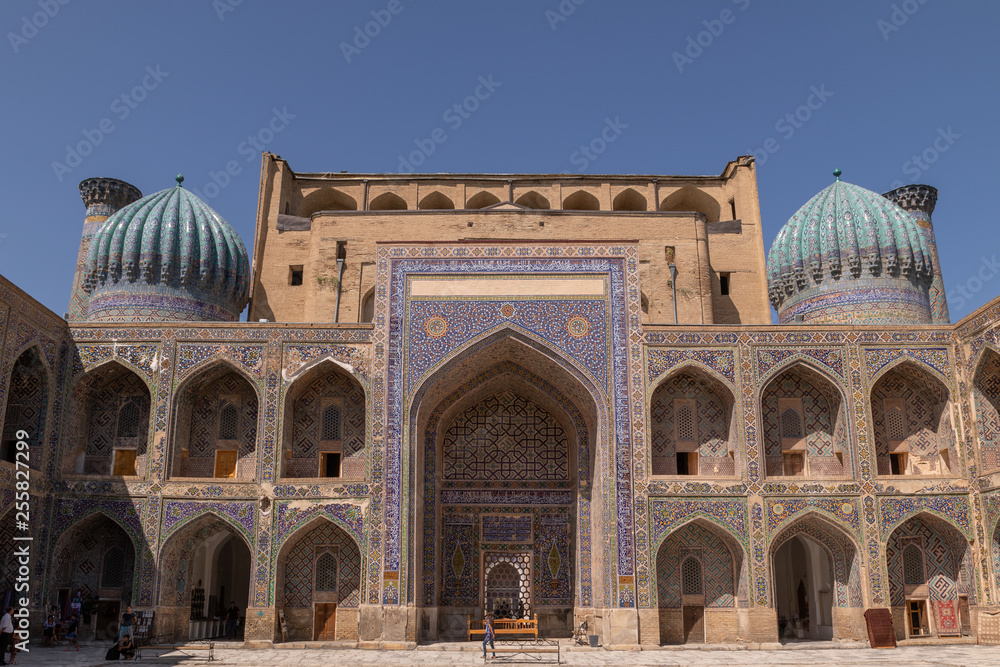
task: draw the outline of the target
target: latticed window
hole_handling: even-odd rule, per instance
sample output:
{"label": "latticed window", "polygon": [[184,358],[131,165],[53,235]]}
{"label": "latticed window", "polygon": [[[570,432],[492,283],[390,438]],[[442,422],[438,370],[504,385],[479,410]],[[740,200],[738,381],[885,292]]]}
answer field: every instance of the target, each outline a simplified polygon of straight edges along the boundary
{"label": "latticed window", "polygon": [[335,405],[330,405],[323,410],[322,417],[322,440],[340,440],[341,420],[341,410]]}
{"label": "latticed window", "polygon": [[694,557],[689,557],[683,562],[681,574],[682,578],[682,594],[687,595],[697,595],[702,594],[702,570],[700,561]]}
{"label": "latticed window", "polygon": [[695,441],[695,424],[694,411],[690,405],[686,404],[680,404],[675,412],[675,416],[677,439],[680,441]]}
{"label": "latticed window", "polygon": [[316,562],[316,579],[315,587],[317,591],[330,592],[337,590],[337,572],[338,564],[335,556],[329,552],[325,552],[319,556]]}
{"label": "latticed window", "polygon": [[784,438],[801,438],[803,434],[802,420],[798,411],[793,408],[788,408],[782,412],[780,419],[781,427],[781,436]]}
{"label": "latticed window", "polygon": [[101,588],[122,588],[124,579],[125,559],[124,551],[120,547],[115,547],[108,550],[105,554],[102,569],[101,582]]}
{"label": "latticed window", "polygon": [[238,430],[239,414],[237,409],[234,405],[227,403],[222,409],[220,413],[218,438],[221,440],[234,440],[238,439]]}
{"label": "latticed window", "polygon": [[117,431],[117,437],[122,438],[130,438],[138,436],[140,424],[140,410],[138,405],[133,401],[125,404],[120,411],[118,416]]}
{"label": "latticed window", "polygon": [[885,413],[885,422],[889,441],[903,441],[907,436],[905,418],[902,410],[896,407],[888,409]]}
{"label": "latticed window", "polygon": [[908,585],[916,585],[925,583],[926,579],[924,570],[923,553],[916,545],[910,544],[903,551],[903,559],[904,583]]}

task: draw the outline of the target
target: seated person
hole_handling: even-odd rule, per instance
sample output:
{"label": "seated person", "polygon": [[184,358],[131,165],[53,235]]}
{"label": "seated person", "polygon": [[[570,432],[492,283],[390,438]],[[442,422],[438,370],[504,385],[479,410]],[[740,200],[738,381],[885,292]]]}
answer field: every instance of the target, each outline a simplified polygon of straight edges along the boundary
{"label": "seated person", "polygon": [[55,620],[53,615],[49,615],[45,622],[43,624],[43,640],[42,645],[45,646],[50,647],[54,645]]}
{"label": "seated person", "polygon": [[131,635],[125,634],[119,642],[118,648],[121,659],[130,660],[134,659],[136,652],[134,644],[132,641]]}

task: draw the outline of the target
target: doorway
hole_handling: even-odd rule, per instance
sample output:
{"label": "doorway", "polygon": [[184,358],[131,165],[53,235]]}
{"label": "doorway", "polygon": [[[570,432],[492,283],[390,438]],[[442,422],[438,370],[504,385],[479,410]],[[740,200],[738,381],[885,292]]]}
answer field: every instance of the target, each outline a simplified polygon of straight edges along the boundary
{"label": "doorway", "polygon": [[810,537],[800,534],[786,541],[775,553],[774,560],[775,600],[778,618],[785,621],[783,640],[829,640],[833,638],[832,615],[832,593],[835,583],[833,579],[834,568],[830,554],[825,547]]}
{"label": "doorway", "polygon": [[95,627],[95,640],[110,640],[114,641],[117,637],[119,626],[119,621],[120,601],[100,600],[97,606],[97,613]]}
{"label": "doorway", "polygon": [[337,604],[333,603],[314,603],[314,640],[319,641],[333,641],[335,637],[336,611]]}
{"label": "doorway", "polygon": [[927,621],[926,604],[925,600],[910,600],[907,604],[907,621],[909,637],[920,637],[930,635]]}
{"label": "doorway", "polygon": [[684,635],[684,643],[705,643],[704,606],[683,606],[683,613]]}

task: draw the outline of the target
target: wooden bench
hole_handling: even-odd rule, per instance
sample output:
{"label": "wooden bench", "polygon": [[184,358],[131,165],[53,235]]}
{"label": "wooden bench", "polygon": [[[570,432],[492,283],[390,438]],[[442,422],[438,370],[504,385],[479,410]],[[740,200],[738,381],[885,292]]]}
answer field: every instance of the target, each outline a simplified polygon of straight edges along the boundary
{"label": "wooden bench", "polygon": [[483,654],[484,664],[492,661],[507,662],[524,662],[524,660],[510,660],[519,656],[538,662],[542,662],[546,656],[555,655],[557,665],[561,663],[560,648],[557,641],[536,639],[532,641],[501,640],[493,649],[486,647]]}
{"label": "wooden bench", "polygon": [[[157,642],[137,646],[136,651],[136,659],[141,659],[144,652],[148,651],[152,653],[154,658],[159,658],[166,654],[176,652],[187,657],[196,658],[200,658],[204,657],[207,661],[214,661],[214,642],[210,642],[197,644],[179,644],[161,643]],[[199,653],[203,651],[207,653]]]}
{"label": "wooden bench", "polygon": [[[492,623],[495,636],[508,635],[532,635],[537,641],[538,635],[537,613],[529,619],[494,619]],[[474,620],[470,614],[467,618],[468,640],[472,640],[474,635],[485,636],[485,620]]]}

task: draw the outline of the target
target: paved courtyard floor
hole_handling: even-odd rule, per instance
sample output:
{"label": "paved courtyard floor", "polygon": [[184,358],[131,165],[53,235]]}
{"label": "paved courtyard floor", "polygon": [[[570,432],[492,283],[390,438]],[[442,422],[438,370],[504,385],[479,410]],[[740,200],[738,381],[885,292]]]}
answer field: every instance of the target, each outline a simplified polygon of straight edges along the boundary
{"label": "paved courtyard floor", "polygon": [[[712,666],[787,666],[810,665],[901,667],[1000,667],[1000,646],[955,645],[911,646],[894,649],[840,648],[800,644],[777,650],[749,650],[738,648],[687,648],[681,647],[636,651],[611,651],[578,647],[567,642],[563,646],[562,665],[625,665],[632,667],[659,665]],[[152,659],[147,655],[141,662],[166,665],[244,665],[256,667],[352,667],[356,665],[483,665],[481,655],[470,643],[421,646],[414,650],[387,651],[329,648],[279,648],[263,650],[249,650],[230,645],[216,648],[216,662],[173,655]],[[103,659],[108,646],[84,645],[79,652],[64,652],[63,647],[51,648],[32,646],[30,653],[18,653],[17,665],[27,667],[34,665],[55,665],[71,667],[87,667],[116,664]]]}

